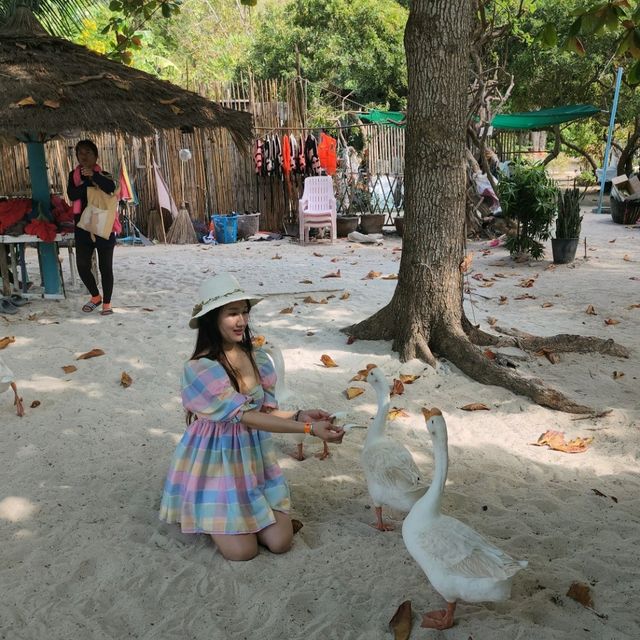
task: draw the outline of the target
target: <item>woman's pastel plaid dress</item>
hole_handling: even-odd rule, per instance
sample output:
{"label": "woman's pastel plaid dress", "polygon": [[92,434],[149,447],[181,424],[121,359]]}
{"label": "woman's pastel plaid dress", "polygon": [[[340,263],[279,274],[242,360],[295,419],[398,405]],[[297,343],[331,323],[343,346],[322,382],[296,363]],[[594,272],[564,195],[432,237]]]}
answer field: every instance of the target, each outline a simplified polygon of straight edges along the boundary
{"label": "woman's pastel plaid dress", "polygon": [[205,358],[186,362],[182,379],[182,401],[185,409],[197,414],[197,419],[188,426],[175,451],[165,483],[160,510],[160,519],[170,523],[180,523],[183,533],[234,534],[258,532],[275,522],[274,511],[289,512],[290,499],[288,486],[277,461],[270,433],[250,428],[240,422],[243,411],[265,407],[277,408],[274,392],[276,377],[271,361],[263,351],[258,349],[254,354],[261,381],[247,396],[235,390],[225,370],[219,362]]}

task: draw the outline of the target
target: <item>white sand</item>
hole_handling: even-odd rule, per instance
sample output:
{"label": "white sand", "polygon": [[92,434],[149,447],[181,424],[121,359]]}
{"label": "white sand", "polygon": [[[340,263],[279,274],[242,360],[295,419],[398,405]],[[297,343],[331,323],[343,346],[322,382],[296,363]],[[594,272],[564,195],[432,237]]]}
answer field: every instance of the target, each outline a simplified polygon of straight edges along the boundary
{"label": "white sand", "polygon": [[[545,271],[550,260],[514,265],[501,247],[482,257],[483,243],[469,243],[475,253],[474,272],[506,274],[487,289],[471,278],[475,305],[465,304],[470,316],[487,329],[487,316],[536,334],[581,333],[614,339],[634,350],[629,360],[597,355],[563,354],[558,365],[533,355],[520,369],[542,377],[580,402],[614,411],[606,418],[575,421],[501,389],[477,384],[445,364],[436,372],[415,361],[401,365],[388,343],[358,341],[349,346],[339,328],[370,315],[391,297],[395,281],[361,279],[370,270],[397,273],[400,239],[389,237],[383,247],[320,244],[303,248],[285,241],[216,246],[119,247],[116,253],[115,315],[107,318],[79,312],[86,295],[79,284],[63,302],[35,300],[15,316],[0,317],[0,334],[17,338],[1,355],[14,372],[27,409],[24,419],[14,415],[9,392],[0,397],[0,639],[115,639],[376,639],[390,637],[387,625],[398,604],[409,598],[414,604],[413,638],[498,639],[628,639],[640,637],[638,605],[640,535],[637,326],[640,316],[640,280],[639,230],[611,224],[610,217],[586,213],[583,232],[589,242],[588,259]],[[294,516],[305,522],[290,553],[278,557],[264,551],[250,563],[226,563],[206,536],[188,536],[156,519],[165,469],[184,426],[178,386],[183,361],[190,355],[195,334],[186,327],[200,279],[221,270],[233,271],[242,282],[269,296],[252,314],[254,327],[285,350],[289,386],[312,406],[351,411],[365,425],[376,410],[373,389],[349,403],[343,393],[352,375],[370,361],[380,365],[389,377],[407,372],[423,374],[396,402],[412,415],[393,424],[390,431],[410,448],[427,479],[432,473],[431,444],[419,411],[422,405],[441,407],[448,422],[451,462],[444,507],[514,556],[529,559],[529,568],[515,576],[512,600],[496,605],[459,605],[456,627],[442,634],[419,628],[419,613],[441,606],[441,600],[404,548],[400,531],[402,513],[391,513],[399,529],[383,535],[369,526],[374,517],[358,460],[365,430],[353,431],[325,462],[311,456],[300,464],[287,456],[294,446],[283,436],[276,437],[281,464],[291,484]],[[586,454],[568,455],[529,445],[550,428],[596,438]],[[564,595],[573,580],[591,583],[599,617]],[[350,291],[349,300],[330,299],[327,305],[302,304],[306,291],[317,297]],[[492,410],[470,413],[458,408],[472,401],[485,402]],[[106,356],[78,362],[76,356],[98,346]],[[319,366],[319,357],[327,352],[340,366],[331,370]],[[122,370],[130,374],[134,384],[126,390],[118,384]],[[517,288],[520,279],[539,275],[532,289]],[[298,302],[293,315],[280,315],[278,310]],[[71,363],[79,369],[67,376],[60,367]],[[341,279],[321,279],[339,267]],[[315,440],[307,447],[311,455],[322,447]],[[509,297],[508,305],[497,305],[500,294]],[[537,299],[513,300],[526,292]],[[591,303],[599,315],[584,314]],[[621,324],[604,326],[610,316]],[[626,375],[614,381],[614,369]]]}

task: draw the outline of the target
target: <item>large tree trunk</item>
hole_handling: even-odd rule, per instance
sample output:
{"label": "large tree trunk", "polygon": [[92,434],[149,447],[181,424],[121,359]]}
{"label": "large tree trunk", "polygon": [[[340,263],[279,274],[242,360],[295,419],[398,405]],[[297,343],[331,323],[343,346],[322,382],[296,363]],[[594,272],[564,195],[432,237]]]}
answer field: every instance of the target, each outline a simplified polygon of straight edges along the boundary
{"label": "large tree trunk", "polygon": [[405,162],[405,223],[398,284],[390,303],[371,317],[343,331],[361,339],[393,339],[392,347],[403,361],[418,356],[435,366],[435,353],[445,356],[463,371],[480,382],[500,385],[526,396],[545,406],[568,411],[589,412],[590,408],[577,404],[535,379],[524,379],[485,357],[473,344],[505,344],[505,339],[481,332],[470,324],[462,312],[465,202],[465,146],[469,51],[474,1],[452,2],[448,0],[412,0],[405,35],[409,90],[408,99]]}

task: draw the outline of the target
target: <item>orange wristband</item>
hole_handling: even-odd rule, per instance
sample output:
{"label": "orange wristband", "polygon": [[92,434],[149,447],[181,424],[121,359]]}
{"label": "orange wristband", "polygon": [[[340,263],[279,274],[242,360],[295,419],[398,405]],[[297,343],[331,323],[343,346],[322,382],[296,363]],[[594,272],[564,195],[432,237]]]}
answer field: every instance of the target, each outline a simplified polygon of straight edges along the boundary
{"label": "orange wristband", "polygon": [[313,431],[313,427],[311,423],[305,423],[304,426],[304,433],[307,434],[314,435]]}

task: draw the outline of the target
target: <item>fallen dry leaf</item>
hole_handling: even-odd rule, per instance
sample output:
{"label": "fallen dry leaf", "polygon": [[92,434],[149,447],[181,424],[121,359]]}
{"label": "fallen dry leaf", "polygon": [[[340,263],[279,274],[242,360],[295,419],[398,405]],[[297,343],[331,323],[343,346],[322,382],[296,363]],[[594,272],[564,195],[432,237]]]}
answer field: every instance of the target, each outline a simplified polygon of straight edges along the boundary
{"label": "fallen dry leaf", "polygon": [[323,354],[320,359],[324,366],[329,368],[330,367],[338,367],[338,366],[335,362],[329,355],[325,354]]}
{"label": "fallen dry leaf", "polygon": [[340,296],[340,300],[345,300],[349,299],[350,295],[350,293],[349,292],[345,292]]}
{"label": "fallen dry leaf", "polygon": [[77,367],[73,365],[65,365],[67,366],[62,366],[63,371],[67,374],[69,374],[75,372],[77,369]]}
{"label": "fallen dry leaf", "polygon": [[411,601],[407,600],[400,605],[390,621],[389,626],[393,634],[394,640],[407,640],[410,638],[412,627],[412,614]]}
{"label": "fallen dry leaf", "polygon": [[496,358],[496,353],[489,349],[488,349],[483,352],[483,354],[484,356],[491,360],[495,360]]}
{"label": "fallen dry leaf", "polygon": [[482,288],[488,288],[493,286],[494,284],[494,282],[486,281],[479,285]]}
{"label": "fallen dry leaf", "polygon": [[324,279],[325,278],[339,278],[341,277],[341,273],[339,268],[336,272],[331,272],[321,277]]}
{"label": "fallen dry leaf", "polygon": [[552,263],[543,269],[546,271],[549,270],[554,270],[556,269],[556,265]]}
{"label": "fallen dry leaf", "polygon": [[88,352],[82,354],[75,359],[80,360],[88,359],[100,356],[105,355],[105,353],[102,349],[95,348]]}
{"label": "fallen dry leaf", "polygon": [[621,322],[615,319],[609,318],[604,320],[605,325],[616,325],[620,323]]}
{"label": "fallen dry leaf", "polygon": [[613,240],[609,240],[609,243],[615,243],[616,241],[616,239],[611,239]]}
{"label": "fallen dry leaf", "polygon": [[49,108],[54,109],[58,109],[60,106],[60,102],[56,100],[44,100],[43,105]]}
{"label": "fallen dry leaf", "polygon": [[594,488],[591,488],[592,492],[596,495],[600,497],[610,498],[610,499],[616,503],[618,503],[618,501],[617,497],[613,496],[609,496]]}
{"label": "fallen dry leaf", "polygon": [[461,262],[459,266],[460,272],[463,273],[467,272],[472,263],[473,259],[473,253],[468,253]]}
{"label": "fallen dry leaf", "polygon": [[345,392],[347,399],[351,400],[352,399],[364,393],[366,391],[362,388],[356,387],[348,387]]}
{"label": "fallen dry leaf", "polygon": [[494,277],[501,278],[506,278],[507,276],[505,274],[501,273],[494,273]]}
{"label": "fallen dry leaf", "polygon": [[154,309],[152,308],[142,308],[142,311],[149,312],[154,312]]}
{"label": "fallen dry leaf", "polygon": [[591,304],[589,304],[585,311],[586,314],[593,315],[597,315],[597,313],[593,305]]}
{"label": "fallen dry leaf", "polygon": [[636,308],[640,308],[640,304],[632,304],[627,307],[628,310],[631,310]]}
{"label": "fallen dry leaf", "polygon": [[538,298],[537,297],[528,293],[524,293],[526,294],[523,294],[514,298],[516,300],[521,300],[530,299],[534,300]]}
{"label": "fallen dry leaf", "polygon": [[400,381],[405,384],[411,384],[420,377],[420,375],[406,374],[400,374],[399,377]]}
{"label": "fallen dry leaf", "polygon": [[324,254],[319,253],[314,251],[312,255],[316,257],[323,257]]}
{"label": "fallen dry leaf", "polygon": [[540,436],[536,442],[531,444],[535,446],[547,446],[551,449],[567,453],[580,453],[586,451],[589,444],[593,441],[593,437],[583,438],[578,438],[565,442],[564,432],[549,430]]}
{"label": "fallen dry leaf", "polygon": [[560,362],[560,358],[555,352],[548,348],[544,347],[535,353],[537,354],[535,355],[544,356],[553,364]]}
{"label": "fallen dry leaf", "polygon": [[350,381],[359,381],[366,380],[371,369],[376,368],[377,365],[373,364],[367,364],[365,369],[359,370],[355,375]]}
{"label": "fallen dry leaf", "polygon": [[253,347],[258,348],[262,347],[265,343],[266,339],[264,335],[257,335],[252,339],[252,343]]}
{"label": "fallen dry leaf", "polygon": [[19,107],[32,106],[33,106],[37,104],[36,100],[31,96],[28,96],[16,102],[15,105]]}
{"label": "fallen dry leaf", "polygon": [[504,305],[508,304],[508,297],[504,296],[501,295],[499,298],[499,305]]}
{"label": "fallen dry leaf", "polygon": [[168,105],[176,103],[179,99],[179,97],[173,97],[175,98],[167,99],[159,99],[159,103],[163,105]]}
{"label": "fallen dry leaf", "polygon": [[309,304],[320,304],[320,301],[319,301],[315,299],[311,296],[306,296],[303,300],[304,303]]}
{"label": "fallen dry leaf", "polygon": [[381,277],[383,278],[380,279],[387,280],[398,280],[398,275],[396,274],[389,274]]}
{"label": "fallen dry leaf", "polygon": [[463,410],[467,411],[490,410],[490,408],[484,404],[482,403],[472,403],[459,407]]}
{"label": "fallen dry leaf", "polygon": [[347,344],[349,345],[353,344],[356,340],[356,338],[355,337],[350,335],[347,339]]}
{"label": "fallen dry leaf", "polygon": [[394,378],[391,387],[390,395],[392,396],[397,395],[402,395],[404,392],[404,384],[398,379]]}
{"label": "fallen dry leaf", "polygon": [[315,332],[309,331],[306,334],[306,336],[311,336],[315,335]]}
{"label": "fallen dry leaf", "polygon": [[390,410],[388,414],[388,420],[392,421],[401,418],[406,418],[410,416],[404,409],[393,406]]}
{"label": "fallen dry leaf", "polygon": [[546,302],[541,305],[542,308],[549,308],[554,306],[553,303],[547,302]]}
{"label": "fallen dry leaf", "polygon": [[274,260],[278,260],[282,259],[282,256],[278,254],[276,254],[270,259]]}
{"label": "fallen dry leaf", "polygon": [[299,281],[300,283],[305,284],[312,284],[314,283],[310,280],[306,279]]}
{"label": "fallen dry leaf", "polygon": [[369,271],[367,275],[363,278],[361,279],[374,279],[379,278],[382,274],[382,272],[373,271]]}
{"label": "fallen dry leaf", "polygon": [[624,372],[620,371],[614,370],[612,376],[614,380],[622,378],[625,375]]}
{"label": "fallen dry leaf", "polygon": [[30,408],[37,408],[42,403],[38,400],[34,400],[30,405]]}
{"label": "fallen dry leaf", "polygon": [[133,380],[128,373],[127,373],[123,371],[121,374],[120,383],[124,388],[126,388],[130,387],[133,382]]}
{"label": "fallen dry leaf", "polygon": [[481,273],[476,273],[471,276],[473,279],[481,281],[485,279],[483,274]]}
{"label": "fallen dry leaf", "polygon": [[493,317],[489,317],[488,316],[487,321],[490,326],[494,326],[497,322],[497,319]]}
{"label": "fallen dry leaf", "polygon": [[633,262],[633,260],[629,255],[625,254],[623,258],[624,261]]}
{"label": "fallen dry leaf", "polygon": [[535,283],[536,278],[535,277],[522,280],[520,282],[517,286],[525,288],[530,288],[531,286],[532,288]]}
{"label": "fallen dry leaf", "polygon": [[291,522],[294,535],[300,531],[303,527],[304,526],[302,522],[300,520],[291,518]]}
{"label": "fallen dry leaf", "polygon": [[0,350],[4,349],[10,344],[14,343],[15,341],[15,337],[13,336],[7,336],[0,339]]}
{"label": "fallen dry leaf", "polygon": [[594,605],[589,586],[586,584],[579,582],[573,582],[567,591],[566,596],[571,598],[585,607],[593,609]]}
{"label": "fallen dry leaf", "polygon": [[336,263],[342,259],[338,257],[335,257],[331,259],[330,262],[335,263]]}
{"label": "fallen dry leaf", "polygon": [[282,314],[289,314],[293,313],[293,307],[287,307],[282,309],[281,309],[279,313]]}

